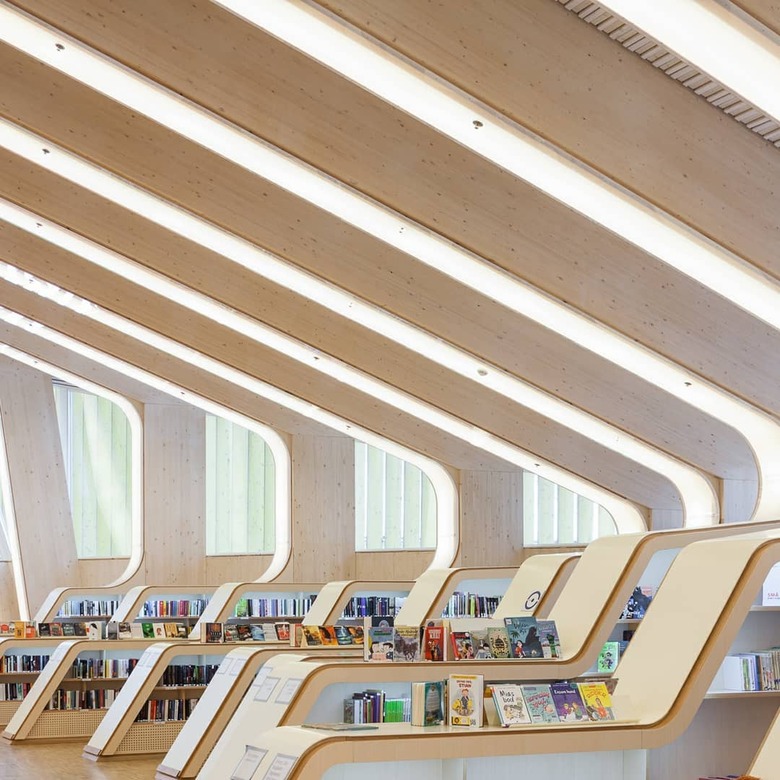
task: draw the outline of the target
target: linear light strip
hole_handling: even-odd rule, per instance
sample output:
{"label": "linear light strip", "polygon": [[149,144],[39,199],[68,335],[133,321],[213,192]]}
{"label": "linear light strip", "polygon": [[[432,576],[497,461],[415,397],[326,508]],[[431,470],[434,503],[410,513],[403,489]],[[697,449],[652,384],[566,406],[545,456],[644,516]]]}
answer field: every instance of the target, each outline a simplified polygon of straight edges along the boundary
{"label": "linear light strip", "polygon": [[[748,440],[756,456],[762,486],[753,518],[774,517],[780,509],[780,463],[777,455],[780,433],[772,419],[708,384],[700,378],[504,272],[436,234],[399,215],[186,100],[23,13],[0,7],[0,36],[44,62],[163,125],[284,188],[375,237],[403,251],[499,303],[530,318],[736,428]],[[228,258],[322,303],[338,313],[376,330],[376,322],[357,317],[352,303],[344,309],[323,298],[321,287],[310,291],[305,275],[292,277],[291,265],[279,274],[276,263],[281,262],[267,254],[261,265],[239,255]],[[93,191],[110,198],[105,183],[88,185]],[[40,147],[26,157],[40,163]],[[124,189],[129,203],[134,204],[133,190]],[[185,232],[190,241],[198,238]]]}
{"label": "linear light strip", "polygon": [[[696,525],[716,524],[719,520],[718,500],[710,482],[698,471],[638,439],[483,361],[479,360],[403,320],[373,309],[361,301],[330,285],[322,285],[324,292],[341,307],[362,310],[375,321],[377,331],[384,326],[384,334],[429,359],[460,375],[487,386],[493,391],[546,417],[668,478],[679,489],[687,524]],[[377,379],[181,284],[129,260],[16,205],[0,199],[0,218],[59,247],[235,331],[245,338],[249,338],[409,413],[409,396]],[[40,285],[34,277],[21,276],[14,266],[0,264],[0,275],[8,281],[25,287]],[[419,418],[430,420],[430,412],[417,410]],[[50,148],[47,158],[56,152]]]}
{"label": "linear light strip", "polygon": [[[434,486],[437,496],[437,549],[430,568],[446,568],[452,565],[458,550],[458,507],[455,483],[448,471],[438,463],[306,401],[149,330],[113,315],[122,332],[182,361],[329,427],[391,453],[415,465],[427,474]],[[438,416],[448,425],[444,430],[474,446],[527,470],[532,470],[602,505],[612,515],[621,533],[647,530],[642,515],[632,503],[551,463],[538,458],[481,429],[439,412]],[[28,330],[76,352],[133,377],[139,377],[140,370],[4,307],[0,307],[0,319],[12,325]],[[90,304],[86,307],[94,314],[98,314],[98,308]],[[64,305],[61,295],[56,303]]]}
{"label": "linear light strip", "polygon": [[780,52],[771,40],[741,18],[713,0],[655,0],[651,3],[638,3],[634,0],[599,0],[600,4],[702,71],[769,116],[780,122]]}

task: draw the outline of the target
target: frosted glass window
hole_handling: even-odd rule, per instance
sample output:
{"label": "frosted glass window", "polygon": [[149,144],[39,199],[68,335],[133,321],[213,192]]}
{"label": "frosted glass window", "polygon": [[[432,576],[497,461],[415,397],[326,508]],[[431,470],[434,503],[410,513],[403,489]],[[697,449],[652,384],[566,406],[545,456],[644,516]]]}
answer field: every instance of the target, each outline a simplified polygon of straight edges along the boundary
{"label": "frosted glass window", "polygon": [[586,544],[596,538],[603,536],[616,535],[617,530],[612,516],[600,505],[550,481],[529,472],[523,472],[523,532],[525,545],[548,545],[561,546]]}
{"label": "frosted glass window", "polygon": [[131,549],[132,463],[131,429],[127,417],[117,405],[92,393],[62,383],[54,383],[54,393],[77,552],[79,558],[128,557]]}
{"label": "frosted glass window", "polygon": [[257,434],[241,426],[213,415],[206,415],[206,515],[207,555],[219,555],[273,553],[275,544],[275,464],[273,456],[265,441]]}
{"label": "frosted glass window", "polygon": [[436,547],[436,495],[430,479],[417,467],[375,447],[355,441],[355,489],[356,551],[367,551],[414,549],[430,549]]}

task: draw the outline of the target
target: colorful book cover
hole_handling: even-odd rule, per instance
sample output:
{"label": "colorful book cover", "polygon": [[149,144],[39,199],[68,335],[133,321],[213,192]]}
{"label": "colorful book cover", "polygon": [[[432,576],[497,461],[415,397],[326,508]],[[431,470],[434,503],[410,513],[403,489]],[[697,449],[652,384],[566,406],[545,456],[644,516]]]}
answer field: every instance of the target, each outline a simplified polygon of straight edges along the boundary
{"label": "colorful book cover", "polygon": [[386,620],[381,620],[378,625],[372,625],[368,631],[368,641],[364,646],[364,657],[370,661],[392,661],[394,657],[394,634],[392,624]]}
{"label": "colorful book cover", "polygon": [[543,650],[538,630],[537,620],[531,616],[524,616],[520,617],[508,617],[504,619],[505,625],[508,633],[512,657],[519,658],[543,658]]}
{"label": "colorful book cover", "polygon": [[346,626],[352,641],[352,644],[360,646],[364,644],[364,630],[362,626]]}
{"label": "colorful book cover", "polygon": [[166,631],[164,623],[155,623],[153,627],[154,633],[154,638],[158,639],[162,639],[166,638]]}
{"label": "colorful book cover", "polygon": [[85,624],[87,638],[91,640],[98,640],[104,638],[106,625],[104,621],[94,621]]}
{"label": "colorful book cover", "polygon": [[223,637],[225,643],[233,643],[238,641],[238,633],[237,626],[234,624],[225,623],[223,626]]}
{"label": "colorful book cover", "polygon": [[203,641],[207,643],[223,643],[223,624],[221,623],[210,622],[205,624],[202,634]]}
{"label": "colorful book cover", "polygon": [[51,623],[38,623],[38,633],[40,637],[51,637]]}
{"label": "colorful book cover", "polygon": [[338,645],[353,645],[353,638],[347,626],[341,625],[336,625],[334,628]]}
{"label": "colorful book cover", "polygon": [[22,621],[15,621],[13,625],[14,625],[14,638],[23,639],[25,635],[25,623]]}
{"label": "colorful book cover", "polygon": [[153,639],[155,636],[155,631],[154,624],[150,622],[142,622],[141,626],[143,638],[149,638]]}
{"label": "colorful book cover", "polygon": [[[251,636],[252,641],[266,641],[266,632],[263,624],[251,624],[250,628]],[[275,638],[275,634],[272,637],[273,640]]]}
{"label": "colorful book cover", "polygon": [[320,646],[323,644],[321,632],[319,626],[303,626],[303,642],[305,646]]}
{"label": "colorful book cover", "polygon": [[605,682],[581,682],[578,686],[589,719],[595,721],[614,720],[614,716],[611,697]]}
{"label": "colorful book cover", "polygon": [[475,656],[473,644],[470,632],[466,631],[450,631],[450,637],[453,656],[453,660],[467,660],[474,659]]}
{"label": "colorful book cover", "polygon": [[507,726],[532,723],[531,718],[526,705],[520,684],[495,684],[490,687],[500,725]]}
{"label": "colorful book cover", "polygon": [[589,718],[577,686],[569,682],[565,681],[563,682],[555,682],[550,685],[551,693],[560,722],[568,722],[587,721]]}
{"label": "colorful book cover", "polygon": [[443,724],[445,716],[444,710],[445,696],[444,681],[436,681],[434,682],[424,682],[412,683],[412,708],[411,723],[415,726],[430,726]]}
{"label": "colorful book cover", "polygon": [[61,624],[62,628],[62,635],[65,637],[72,637],[76,635],[75,628],[75,624],[68,622],[64,622],[66,623]]}
{"label": "colorful book cover", "polygon": [[484,684],[482,675],[453,675],[448,677],[448,725],[455,726],[481,727],[483,711],[483,692]]}
{"label": "colorful book cover", "polygon": [[252,625],[245,623],[236,624],[237,636],[238,641],[251,641],[253,637],[252,634]]}
{"label": "colorful book cover", "polygon": [[128,639],[132,638],[132,632],[131,623],[127,621],[122,621],[118,623],[118,638],[121,640]]}
{"label": "colorful book cover", "polygon": [[619,660],[620,650],[620,643],[616,641],[608,641],[603,646],[599,654],[597,664],[597,672],[610,674],[614,672]]}
{"label": "colorful book cover", "polygon": [[423,634],[423,658],[428,661],[432,661],[436,662],[444,660],[445,642],[445,629],[442,620],[428,620],[425,626]]}
{"label": "colorful book cover", "polygon": [[414,662],[420,660],[420,626],[398,626],[397,624],[394,628],[393,640],[394,644],[394,655],[393,660],[397,662]]}
{"label": "colorful book cover", "polygon": [[538,685],[522,685],[522,694],[528,708],[529,714],[533,723],[541,723],[558,722],[559,720],[555,704],[551,695],[550,685],[546,684],[540,684]]}
{"label": "colorful book cover", "polygon": [[178,631],[176,623],[170,622],[172,623],[164,623],[164,636],[167,638],[178,638]]}
{"label": "colorful book cover", "polygon": [[508,632],[504,626],[497,626],[487,628],[488,640],[492,657],[498,659],[504,659],[512,657],[511,652]]}
{"label": "colorful book cover", "polygon": [[490,659],[493,657],[490,647],[487,627],[480,629],[473,629],[470,631],[474,650],[474,658],[479,660]]}
{"label": "colorful book cover", "polygon": [[291,629],[290,628],[290,623],[286,621],[274,622],[274,629],[276,634],[276,638],[280,641],[289,641]]}
{"label": "colorful book cover", "polygon": [[555,621],[551,620],[538,620],[538,632],[542,645],[543,657],[548,658],[562,658],[561,654],[560,641]]}
{"label": "colorful book cover", "polygon": [[319,630],[322,644],[329,646],[335,646],[339,644],[335,631],[335,626],[322,626],[319,626]]}

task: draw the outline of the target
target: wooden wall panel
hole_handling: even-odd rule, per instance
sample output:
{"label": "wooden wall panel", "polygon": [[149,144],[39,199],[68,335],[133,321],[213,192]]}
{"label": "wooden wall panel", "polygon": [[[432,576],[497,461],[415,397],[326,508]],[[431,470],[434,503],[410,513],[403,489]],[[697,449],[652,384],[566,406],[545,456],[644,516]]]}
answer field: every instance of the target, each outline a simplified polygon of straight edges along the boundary
{"label": "wooden wall panel", "polygon": [[403,580],[414,580],[427,569],[434,555],[434,550],[411,551],[394,551],[373,553],[363,552],[356,554],[355,575],[356,579]]}
{"label": "wooden wall panel", "polygon": [[144,574],[148,584],[176,584],[185,585],[210,584],[205,582],[205,418],[203,411],[180,405],[149,404],[145,408],[145,497],[146,547]]}
{"label": "wooden wall panel", "polygon": [[522,470],[502,472],[462,471],[461,476],[460,494],[461,504],[461,542],[459,566],[494,566],[519,564],[523,558],[522,497]]}
{"label": "wooden wall panel", "polygon": [[48,376],[22,365],[4,359],[0,364],[0,409],[9,464],[9,469],[29,606],[34,612],[52,588],[63,585],[80,585],[68,495],[51,380]]}
{"label": "wooden wall panel", "polygon": [[272,556],[268,555],[239,555],[233,556],[226,555],[222,556],[210,556],[205,558],[205,582],[216,584],[232,581],[249,581],[257,579],[267,568],[271,562]]}
{"label": "wooden wall panel", "polygon": [[651,523],[650,528],[653,530],[659,530],[675,528],[681,528],[683,524],[683,514],[682,510],[653,510],[651,513]]}
{"label": "wooden wall panel", "polygon": [[354,535],[354,440],[339,437],[292,436],[293,499],[293,558],[285,573],[285,578],[311,582],[354,578],[356,574]]}
{"label": "wooden wall panel", "polygon": [[724,479],[720,481],[721,487],[721,512],[723,522],[744,522],[751,515],[756,499],[758,485],[756,479]]}
{"label": "wooden wall panel", "polygon": [[19,611],[16,596],[16,591],[13,574],[12,566],[10,562],[4,561],[0,563],[0,615],[3,620],[10,620],[17,616]]}

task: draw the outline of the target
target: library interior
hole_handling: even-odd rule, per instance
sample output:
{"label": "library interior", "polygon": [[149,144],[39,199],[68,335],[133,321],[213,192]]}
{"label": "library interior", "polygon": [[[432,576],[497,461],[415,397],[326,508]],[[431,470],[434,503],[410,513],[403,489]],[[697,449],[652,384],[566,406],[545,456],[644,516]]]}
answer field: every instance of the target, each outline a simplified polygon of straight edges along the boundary
{"label": "library interior", "polygon": [[0,780],[285,780],[507,780],[523,776],[584,780],[780,780],[780,5],[777,0],[163,0],[0,0]]}

